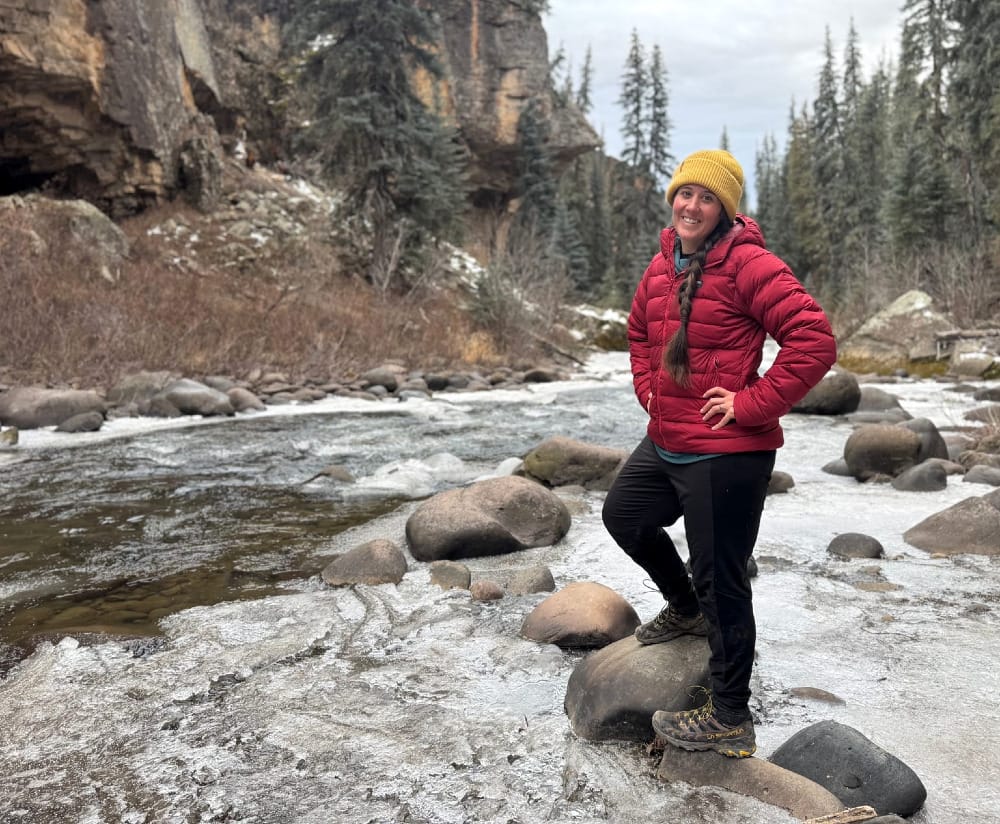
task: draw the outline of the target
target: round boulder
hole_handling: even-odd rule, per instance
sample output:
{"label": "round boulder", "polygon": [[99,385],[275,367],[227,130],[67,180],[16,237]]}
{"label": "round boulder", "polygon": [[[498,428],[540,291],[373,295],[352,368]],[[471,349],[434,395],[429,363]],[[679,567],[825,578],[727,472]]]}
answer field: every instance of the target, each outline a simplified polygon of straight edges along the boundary
{"label": "round boulder", "polygon": [[589,654],[578,664],[569,678],[564,706],[574,733],[585,740],[651,742],[655,736],[651,723],[653,713],[658,710],[678,711],[695,708],[705,700],[693,686],[706,687],[709,679],[708,663],[709,649],[705,638],[682,636],[666,644],[642,645],[631,636]]}
{"label": "round boulder", "polygon": [[846,559],[855,559],[859,558],[868,559],[881,558],[884,554],[884,548],[878,540],[870,536],[860,533],[851,532],[838,535],[831,541],[827,549],[829,554]]}
{"label": "round boulder", "polygon": [[356,584],[364,584],[375,585],[387,583],[399,584],[407,570],[406,560],[402,552],[394,542],[386,539],[375,539],[359,546],[338,557],[324,568],[321,574],[323,581],[332,586],[346,586]]}
{"label": "round boulder", "polygon": [[982,465],[975,465],[966,473],[963,479],[964,482],[986,484],[992,486],[1000,486],[1000,468],[991,467]]}
{"label": "round boulder", "polygon": [[602,584],[591,582],[574,582],[544,600],[527,616],[522,625],[521,635],[529,640],[553,644],[565,648],[585,648],[602,647],[633,634],[640,621],[634,609],[620,594]]}
{"label": "round boulder", "polygon": [[846,371],[835,371],[827,375],[817,384],[793,407],[791,411],[804,414],[844,415],[857,411],[861,397],[861,390],[855,375]]}
{"label": "round boulder", "polygon": [[844,447],[844,457],[851,475],[862,482],[879,475],[894,477],[904,470],[916,464],[921,445],[920,437],[914,432],[899,425],[873,424],[861,426],[850,435]]}
{"label": "round boulder", "polygon": [[928,460],[905,470],[892,480],[892,486],[896,489],[902,491],[929,492],[944,490],[947,486],[947,470],[938,462]]}
{"label": "round boulder", "polygon": [[949,459],[948,447],[936,426],[929,418],[916,418],[897,424],[916,433],[920,439],[920,449],[918,453],[917,462],[919,463],[932,458]]}
{"label": "round boulder", "polygon": [[526,455],[523,462],[523,470],[528,475],[551,486],[579,485],[588,489],[605,491],[609,489],[618,471],[629,455],[624,451],[585,443],[561,436],[554,436],[544,441]]}
{"label": "round boulder", "polygon": [[533,547],[548,546],[556,543],[566,534],[571,524],[571,517],[564,503],[552,492],[536,482],[515,475],[479,481],[467,487],[439,493],[423,503],[406,521],[406,536],[412,555],[419,561],[449,560],[505,554]]}
{"label": "round boulder", "polygon": [[0,424],[17,427],[20,431],[59,425],[76,416],[92,412],[101,413],[102,419],[107,405],[104,399],[94,391],[85,390],[53,389],[34,387],[16,387],[0,394]]}
{"label": "round boulder", "polygon": [[169,384],[151,400],[162,398],[183,414],[208,416],[225,415],[233,415],[235,411],[229,398],[226,394],[197,381],[189,379],[180,379]]}
{"label": "round boulder", "polygon": [[913,815],[925,803],[927,792],[920,779],[905,763],[876,745],[855,729],[831,720],[825,720],[812,725],[795,734],[777,749],[771,757],[771,762],[808,778],[829,790],[848,807],[871,806],[880,815],[894,814],[906,817]]}

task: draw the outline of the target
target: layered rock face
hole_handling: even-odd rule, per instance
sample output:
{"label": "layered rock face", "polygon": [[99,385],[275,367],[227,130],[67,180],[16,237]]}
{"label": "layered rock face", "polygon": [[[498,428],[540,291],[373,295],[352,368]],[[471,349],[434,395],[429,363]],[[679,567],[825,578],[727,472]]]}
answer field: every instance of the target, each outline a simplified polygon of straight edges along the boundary
{"label": "layered rock face", "polygon": [[186,139],[209,126],[199,118],[190,82],[200,71],[205,84],[213,83],[207,36],[194,0],[136,4],[130,0],[5,0],[0,5],[0,174],[6,193],[45,184],[52,190],[89,199],[115,215],[134,211],[172,191],[177,181],[176,152]]}
{"label": "layered rock face", "polygon": [[[290,88],[281,81],[281,27],[296,4],[290,0],[164,0],[154,3],[113,0],[0,0],[0,195],[36,188],[90,200],[115,217],[175,195],[191,182],[184,166],[193,146],[215,151],[248,134],[265,162],[282,156],[295,125],[282,120]],[[574,108],[553,110],[549,88],[546,36],[538,16],[509,0],[441,0],[430,4],[442,23],[440,53],[447,75],[441,84],[415,78],[419,89],[443,103],[443,113],[457,125],[470,150],[476,203],[487,208],[503,207],[516,175],[517,121],[528,101],[537,99],[550,119],[551,147],[556,160],[565,162],[599,144],[598,137]],[[202,190],[206,161],[198,160],[194,173]]]}

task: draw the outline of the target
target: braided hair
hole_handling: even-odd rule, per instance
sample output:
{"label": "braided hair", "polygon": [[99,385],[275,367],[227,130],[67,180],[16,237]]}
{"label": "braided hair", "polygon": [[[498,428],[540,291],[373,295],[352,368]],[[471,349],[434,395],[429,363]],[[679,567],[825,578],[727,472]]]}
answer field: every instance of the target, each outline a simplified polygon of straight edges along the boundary
{"label": "braided hair", "polygon": [[664,353],[663,364],[674,381],[681,386],[687,386],[690,379],[690,371],[687,330],[694,296],[697,289],[707,255],[717,242],[729,231],[733,224],[723,212],[717,225],[694,254],[690,257],[685,279],[678,291],[681,325],[670,341]]}

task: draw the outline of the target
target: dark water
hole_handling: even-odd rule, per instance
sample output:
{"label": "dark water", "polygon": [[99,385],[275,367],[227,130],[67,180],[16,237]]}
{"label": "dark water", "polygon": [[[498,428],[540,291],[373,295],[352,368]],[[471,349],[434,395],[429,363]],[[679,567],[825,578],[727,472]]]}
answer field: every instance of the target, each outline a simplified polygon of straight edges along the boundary
{"label": "dark water", "polygon": [[[333,556],[323,548],[339,532],[396,509],[401,502],[468,479],[437,478],[430,489],[394,489],[364,480],[402,460],[421,461],[442,452],[456,457],[471,475],[526,452],[550,434],[570,434],[585,424],[589,441],[612,443],[620,421],[591,417],[615,409],[600,398],[608,388],[584,388],[555,395],[550,403],[523,409],[515,403],[427,404],[418,410],[398,404],[380,403],[365,411],[248,418],[106,440],[84,446],[27,450],[28,459],[0,468],[0,672],[44,639],[64,635],[156,636],[159,618],[193,606],[264,597],[318,573]],[[322,474],[332,465],[360,480],[354,485]]]}

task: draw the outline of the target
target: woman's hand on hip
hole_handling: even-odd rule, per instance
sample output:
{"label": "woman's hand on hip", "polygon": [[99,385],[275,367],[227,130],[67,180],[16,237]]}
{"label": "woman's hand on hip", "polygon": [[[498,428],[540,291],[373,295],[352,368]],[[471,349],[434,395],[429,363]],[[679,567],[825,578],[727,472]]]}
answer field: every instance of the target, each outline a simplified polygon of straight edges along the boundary
{"label": "woman's hand on hip", "polygon": [[719,430],[735,419],[734,404],[735,393],[721,387],[717,386],[708,390],[702,397],[708,400],[700,410],[704,421],[708,422],[715,416],[721,415],[722,419],[718,421],[712,426],[712,430]]}

